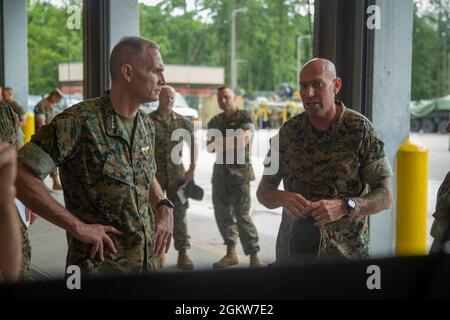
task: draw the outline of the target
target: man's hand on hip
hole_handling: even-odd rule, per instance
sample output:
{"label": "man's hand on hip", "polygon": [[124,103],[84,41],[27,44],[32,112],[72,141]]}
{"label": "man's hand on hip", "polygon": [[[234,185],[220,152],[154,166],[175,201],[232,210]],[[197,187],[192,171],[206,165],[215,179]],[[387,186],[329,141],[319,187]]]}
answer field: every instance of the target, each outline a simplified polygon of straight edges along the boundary
{"label": "man's hand on hip", "polygon": [[328,223],[336,221],[347,215],[348,211],[349,211],[346,204],[344,200],[323,200],[316,202],[312,202],[310,208],[307,208],[307,210],[310,210],[312,216],[316,222],[314,225],[317,227],[321,227]]}
{"label": "man's hand on hip", "polygon": [[92,248],[90,256],[92,260],[97,254],[102,262],[104,261],[104,243],[110,248],[113,253],[118,253],[111,238],[106,234],[109,233],[119,235],[119,237],[123,233],[111,226],[106,226],[95,224],[82,224],[73,234],[77,239],[85,243],[91,244]]}
{"label": "man's hand on hip", "polygon": [[163,252],[168,253],[170,246],[173,234],[173,229],[174,225],[173,220],[173,209],[167,206],[163,205],[158,210],[155,216],[155,235],[154,254],[159,257]]}

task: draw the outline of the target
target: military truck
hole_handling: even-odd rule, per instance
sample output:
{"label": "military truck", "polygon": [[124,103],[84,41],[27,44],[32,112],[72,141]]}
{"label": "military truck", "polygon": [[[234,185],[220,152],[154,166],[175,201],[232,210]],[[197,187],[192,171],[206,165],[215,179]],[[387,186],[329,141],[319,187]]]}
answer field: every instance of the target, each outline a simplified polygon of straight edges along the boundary
{"label": "military truck", "polygon": [[411,132],[420,132],[431,133],[435,132],[442,133],[446,133],[446,128],[449,121],[450,109],[450,95],[440,98],[429,100],[412,101],[410,105],[411,123]]}

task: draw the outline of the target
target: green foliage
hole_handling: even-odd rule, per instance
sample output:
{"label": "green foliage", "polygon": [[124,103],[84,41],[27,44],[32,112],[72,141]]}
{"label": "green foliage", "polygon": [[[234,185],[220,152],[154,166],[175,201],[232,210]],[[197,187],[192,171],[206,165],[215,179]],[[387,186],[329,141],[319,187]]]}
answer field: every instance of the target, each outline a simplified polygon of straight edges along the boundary
{"label": "green foliage", "polygon": [[[28,46],[29,68],[29,93],[35,95],[45,95],[55,88],[59,86],[58,75],[58,64],[71,61],[82,61],[82,30],[69,30],[66,26],[67,15],[66,8],[60,8],[53,5],[48,1],[40,0],[27,0],[28,28]],[[70,4],[76,4],[81,5],[81,0],[77,1],[70,1]]]}
{"label": "green foliage", "polygon": [[[413,32],[413,53],[412,76],[412,100],[430,99],[444,96],[450,94],[450,21],[450,0],[415,0]],[[420,4],[426,4],[422,8]]]}
{"label": "green foliage", "polygon": [[[239,68],[238,82],[241,88],[250,93],[254,91],[267,90],[274,90],[279,83],[283,82],[296,83],[297,50],[296,43],[297,36],[310,33],[308,17],[297,13],[298,6],[307,6],[307,0],[287,0],[281,1],[259,0],[236,1],[228,0],[205,0],[196,2],[196,9],[188,12],[184,1],[162,1],[159,5],[153,6],[140,5],[140,18],[141,36],[151,39],[159,43],[166,64],[186,64],[212,66],[222,66],[226,68],[226,83],[230,83],[231,37],[231,17],[233,8],[248,7],[248,12],[236,16],[237,59],[241,61]],[[304,41],[303,45],[303,62],[311,57],[311,48]],[[208,22],[201,22],[204,15],[208,15]],[[174,10],[180,14],[174,15]]]}
{"label": "green foliage", "polygon": [[[248,11],[236,17],[237,35],[237,58],[243,62],[239,64],[238,84],[248,92],[274,90],[279,83],[286,82],[296,85],[297,49],[296,38],[301,35],[311,34],[310,17],[298,14],[300,6],[305,13],[308,6],[308,0],[196,0],[194,10],[188,10],[186,0],[166,0],[155,6],[139,5],[141,35],[159,43],[166,64],[183,64],[213,66],[222,66],[226,68],[226,83],[230,83],[231,15],[233,8],[248,7]],[[58,85],[58,64],[70,61],[82,61],[82,31],[66,29],[67,12],[66,8],[53,6],[48,0],[27,0],[30,94],[46,94]],[[427,99],[450,94],[450,0],[415,0],[415,10],[413,36],[412,99]],[[302,63],[312,57],[311,43],[306,39],[302,44]],[[81,5],[82,0],[71,0],[66,3]],[[419,8],[420,3],[428,3],[425,7]]]}

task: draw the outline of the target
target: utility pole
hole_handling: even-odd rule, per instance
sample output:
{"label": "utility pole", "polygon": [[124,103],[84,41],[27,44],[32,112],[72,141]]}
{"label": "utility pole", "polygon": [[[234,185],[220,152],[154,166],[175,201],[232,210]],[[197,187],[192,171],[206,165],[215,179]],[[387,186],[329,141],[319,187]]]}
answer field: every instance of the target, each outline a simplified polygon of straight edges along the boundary
{"label": "utility pole", "polygon": [[299,72],[302,66],[301,63],[301,48],[302,40],[305,39],[311,39],[311,35],[302,35],[297,37],[297,84],[298,84],[300,80],[299,76]]}
{"label": "utility pole", "polygon": [[231,37],[231,87],[233,90],[237,89],[237,74],[238,70],[236,56],[236,24],[235,20],[238,13],[243,13],[247,12],[248,8],[246,7],[241,7],[243,8],[234,9],[232,12],[232,16]]}

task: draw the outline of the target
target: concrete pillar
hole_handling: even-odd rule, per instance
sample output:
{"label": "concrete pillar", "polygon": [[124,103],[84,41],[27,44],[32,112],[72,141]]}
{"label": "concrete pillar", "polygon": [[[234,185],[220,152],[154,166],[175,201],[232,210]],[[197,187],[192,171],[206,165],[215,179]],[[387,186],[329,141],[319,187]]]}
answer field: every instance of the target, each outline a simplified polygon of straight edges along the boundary
{"label": "concrete pillar", "polygon": [[[373,68],[372,121],[386,144],[385,148],[390,162],[395,172],[395,163],[397,148],[409,137],[410,123],[410,117],[409,108],[411,93],[412,38],[413,16],[413,0],[379,0],[375,2],[381,10],[381,30],[375,30],[374,41]],[[371,217],[370,222],[371,252],[373,256],[386,256],[394,254],[395,224],[395,202],[389,211]]]}
{"label": "concrete pillar", "polygon": [[4,86],[12,87],[15,92],[15,98],[25,109],[27,105],[28,87],[28,70],[27,23],[26,0],[3,0],[3,28],[4,72]]}

